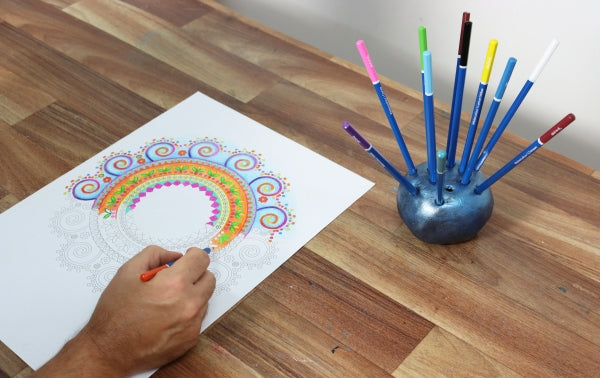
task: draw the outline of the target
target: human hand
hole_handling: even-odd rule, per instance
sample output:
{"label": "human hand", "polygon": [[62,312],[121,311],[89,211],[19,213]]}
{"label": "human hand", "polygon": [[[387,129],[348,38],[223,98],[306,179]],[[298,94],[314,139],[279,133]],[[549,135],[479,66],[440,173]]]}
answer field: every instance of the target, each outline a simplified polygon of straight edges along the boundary
{"label": "human hand", "polygon": [[[52,361],[40,369],[56,366],[56,362],[66,368],[74,368],[77,363],[74,358],[79,356],[85,370],[94,375],[124,376],[159,367],[173,360],[195,346],[208,305],[208,301],[215,288],[215,276],[207,270],[210,260],[206,252],[198,248],[190,248],[183,257],[180,253],[166,251],[158,246],[149,246],[122,266],[102,294],[88,323],[74,339],[70,341]],[[179,260],[169,268],[162,270],[152,280],[145,282],[140,281],[140,274],[175,259]],[[81,374],[83,370],[77,369],[72,372]],[[67,374],[63,369],[61,376]]]}

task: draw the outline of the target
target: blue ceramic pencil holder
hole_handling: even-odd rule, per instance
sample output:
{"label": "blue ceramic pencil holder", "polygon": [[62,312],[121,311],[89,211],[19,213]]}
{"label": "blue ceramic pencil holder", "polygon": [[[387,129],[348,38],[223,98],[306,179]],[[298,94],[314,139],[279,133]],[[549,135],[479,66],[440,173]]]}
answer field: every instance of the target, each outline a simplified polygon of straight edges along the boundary
{"label": "blue ceramic pencil holder", "polygon": [[427,162],[417,166],[417,174],[405,176],[419,191],[416,195],[410,194],[403,185],[399,186],[397,197],[397,206],[399,214],[412,233],[419,239],[428,243],[439,244],[452,244],[470,241],[486,223],[491,216],[494,202],[491,190],[486,190],[479,194],[474,193],[475,186],[479,184],[485,180],[485,176],[478,171],[474,172],[469,183],[465,185],[460,183],[461,176],[458,172],[459,163],[445,172],[442,190],[443,202],[440,206],[437,202],[437,185],[430,183]]}

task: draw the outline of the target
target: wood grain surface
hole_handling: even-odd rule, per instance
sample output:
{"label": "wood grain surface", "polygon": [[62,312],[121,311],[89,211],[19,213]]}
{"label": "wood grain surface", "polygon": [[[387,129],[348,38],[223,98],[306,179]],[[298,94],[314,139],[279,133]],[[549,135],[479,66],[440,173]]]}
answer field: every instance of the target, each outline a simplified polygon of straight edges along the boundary
{"label": "wood grain surface", "polygon": [[[343,121],[351,121],[386,156],[405,172],[402,157],[364,69],[267,28],[210,0],[0,0],[0,212],[5,210],[198,90],[376,183],[374,187],[292,257],[201,336],[194,350],[155,373],[157,377],[186,376],[508,376],[600,376],[600,173],[543,148],[492,187],[495,203],[492,217],[474,240],[457,245],[429,245],[412,236],[396,212],[396,181],[340,129]],[[415,163],[426,160],[422,95],[383,77],[382,82]],[[529,143],[507,131],[484,166],[483,173],[489,176]],[[0,377],[29,377],[33,370],[0,342]],[[447,136],[448,106],[439,100],[435,113],[439,141]],[[567,98],[564,109],[557,109],[557,121],[570,111]],[[23,308],[1,308],[5,311],[28,311]],[[331,188],[331,196],[344,188]]]}

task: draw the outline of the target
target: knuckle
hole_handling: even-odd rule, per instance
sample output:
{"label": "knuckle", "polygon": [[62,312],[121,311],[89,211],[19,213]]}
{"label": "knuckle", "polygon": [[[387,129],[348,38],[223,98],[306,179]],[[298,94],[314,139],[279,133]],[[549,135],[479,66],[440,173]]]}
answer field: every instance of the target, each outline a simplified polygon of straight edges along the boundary
{"label": "knuckle", "polygon": [[205,262],[209,261],[210,259],[208,253],[206,253],[203,249],[195,247],[194,247],[187,249],[186,253],[188,253],[192,252],[200,261]]}
{"label": "knuckle", "polygon": [[169,281],[169,289],[175,293],[179,293],[183,292],[188,284],[187,280],[186,280],[185,276],[178,274],[177,275],[173,275]]}
{"label": "knuckle", "polygon": [[200,312],[201,306],[197,301],[190,300],[185,302],[185,304],[181,312],[181,316],[184,321],[191,321],[195,320],[198,316]]}

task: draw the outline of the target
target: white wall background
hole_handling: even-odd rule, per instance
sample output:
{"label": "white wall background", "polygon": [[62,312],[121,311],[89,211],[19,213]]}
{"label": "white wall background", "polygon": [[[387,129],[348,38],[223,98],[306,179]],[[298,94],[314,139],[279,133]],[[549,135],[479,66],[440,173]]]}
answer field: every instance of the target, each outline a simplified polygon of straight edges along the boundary
{"label": "white wall background", "polygon": [[532,141],[568,113],[573,112],[578,119],[545,146],[600,171],[600,130],[598,126],[600,75],[600,21],[598,17],[600,2],[593,0],[504,0],[500,1],[450,0],[218,0],[223,4],[266,25],[330,53],[363,66],[354,43],[359,39],[365,40],[375,66],[379,73],[415,89],[421,89],[417,28],[421,25],[427,27],[428,47],[432,53],[434,77],[435,99],[448,103],[451,101],[462,11],[470,12],[473,25],[463,108],[463,112],[471,113],[489,39],[497,39],[499,43],[485,104],[480,121],[481,126],[507,60],[513,55],[518,61],[494,124],[498,124],[553,38],[560,40],[558,49],[536,82],[506,130]]}

